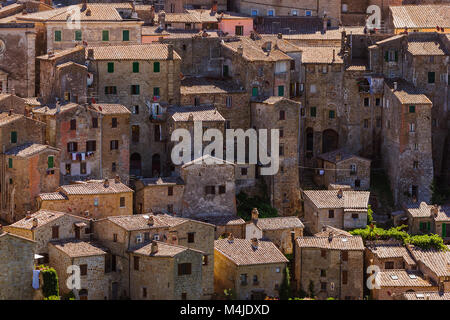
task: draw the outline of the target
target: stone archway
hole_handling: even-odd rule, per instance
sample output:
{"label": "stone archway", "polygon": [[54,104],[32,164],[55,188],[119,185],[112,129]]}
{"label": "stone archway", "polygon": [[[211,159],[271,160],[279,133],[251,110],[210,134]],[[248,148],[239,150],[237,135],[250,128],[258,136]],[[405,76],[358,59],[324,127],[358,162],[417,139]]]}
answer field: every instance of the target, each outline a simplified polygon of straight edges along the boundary
{"label": "stone archway", "polygon": [[336,150],[338,148],[339,134],[335,131],[331,129],[328,129],[323,131],[322,138],[322,153],[324,153]]}
{"label": "stone archway", "polygon": [[140,176],[142,172],[142,167],[141,169],[142,164],[141,157],[139,153],[133,153],[130,157],[130,174],[133,175]]}

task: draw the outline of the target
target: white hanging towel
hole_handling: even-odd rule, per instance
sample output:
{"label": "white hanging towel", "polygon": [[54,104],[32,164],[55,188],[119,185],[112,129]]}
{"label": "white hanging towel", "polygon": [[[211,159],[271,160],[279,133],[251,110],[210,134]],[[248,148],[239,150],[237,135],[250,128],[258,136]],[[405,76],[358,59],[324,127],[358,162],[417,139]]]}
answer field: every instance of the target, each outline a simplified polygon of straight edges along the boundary
{"label": "white hanging towel", "polygon": [[39,278],[40,270],[33,270],[33,274],[32,287],[37,290],[38,288],[39,290]]}
{"label": "white hanging towel", "polygon": [[81,153],[82,162],[83,161],[85,161],[85,158],[86,154],[85,153]]}
{"label": "white hanging towel", "polygon": [[76,161],[76,158],[77,154],[76,153],[72,153],[72,160],[75,161]]}

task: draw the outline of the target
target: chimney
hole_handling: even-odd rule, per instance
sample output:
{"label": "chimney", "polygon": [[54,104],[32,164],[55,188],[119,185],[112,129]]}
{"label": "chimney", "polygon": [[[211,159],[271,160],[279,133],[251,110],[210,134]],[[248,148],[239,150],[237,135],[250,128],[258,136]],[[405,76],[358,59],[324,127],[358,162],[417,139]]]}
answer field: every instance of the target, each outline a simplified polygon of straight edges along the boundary
{"label": "chimney", "polygon": [[278,33],[277,36],[278,39],[282,39],[283,37],[282,33]]}
{"label": "chimney", "polygon": [[230,232],[228,237],[228,241],[229,243],[233,243],[234,241],[234,237],[232,233]]}
{"label": "chimney", "polygon": [[393,82],[394,91],[397,91],[398,89],[398,82]]}
{"label": "chimney", "polygon": [[164,30],[165,28],[165,13],[164,11],[160,11],[158,14],[158,19],[160,26],[160,28]]}
{"label": "chimney", "polygon": [[256,250],[258,247],[258,239],[256,238],[252,238],[251,241],[251,245],[254,250]]}
{"label": "chimney", "polygon": [[339,189],[337,195],[337,196],[340,200],[343,196],[343,190],[341,189]]}
{"label": "chimney", "polygon": [[256,219],[257,221],[259,217],[259,212],[258,212],[257,208],[253,208],[252,212],[251,213],[251,218],[255,223]]}
{"label": "chimney", "polygon": [[13,109],[9,109],[9,111],[8,115],[11,116],[12,116]]}
{"label": "chimney", "polygon": [[215,0],[214,0],[212,4],[212,7],[211,12],[213,13],[217,12],[218,4],[219,3]]}
{"label": "chimney", "polygon": [[237,49],[237,53],[242,56],[243,54],[243,52],[244,50],[242,45],[239,45]]}
{"label": "chimney", "polygon": [[32,225],[33,228],[36,228],[38,225],[38,219],[36,218],[35,217],[32,221],[33,224]]}
{"label": "chimney", "polygon": [[26,214],[26,220],[30,219],[31,217],[31,211],[27,211]]}
{"label": "chimney", "polygon": [[54,57],[54,53],[53,50],[49,49],[47,52],[48,58],[50,58]]}
{"label": "chimney", "polygon": [[327,22],[328,22],[326,18],[326,14],[323,19],[323,33],[325,34],[327,31]]}
{"label": "chimney", "polygon": [[173,46],[174,45],[170,44],[168,46],[168,60],[173,60],[174,55],[174,51]]}
{"label": "chimney", "polygon": [[117,175],[115,177],[115,183],[120,183],[120,177],[121,176]]}
{"label": "chimney", "polygon": [[61,107],[59,99],[56,103],[56,113],[60,113]]}
{"label": "chimney", "polygon": [[109,181],[110,180],[106,179],[104,181],[104,187],[107,188],[109,187]]}
{"label": "chimney", "polygon": [[431,210],[431,214],[435,217],[439,216],[438,215],[439,210],[439,206],[436,204],[432,206]]}
{"label": "chimney", "polygon": [[336,62],[335,61],[335,49],[333,49],[333,54],[332,63]]}
{"label": "chimney", "polygon": [[154,217],[153,216],[149,216],[148,220],[148,224],[149,226],[153,226],[154,224]]}
{"label": "chimney", "polygon": [[333,238],[333,233],[331,232],[329,232],[328,239],[329,242],[331,242]]}
{"label": "chimney", "polygon": [[87,9],[86,12],[86,16],[91,16],[91,9]]}
{"label": "chimney", "polygon": [[342,158],[341,153],[337,153],[335,157],[336,161],[340,161]]}
{"label": "chimney", "polygon": [[84,213],[85,217],[89,217],[89,211],[85,211]]}
{"label": "chimney", "polygon": [[151,246],[151,254],[156,254],[158,251],[158,245],[156,241],[152,241]]}

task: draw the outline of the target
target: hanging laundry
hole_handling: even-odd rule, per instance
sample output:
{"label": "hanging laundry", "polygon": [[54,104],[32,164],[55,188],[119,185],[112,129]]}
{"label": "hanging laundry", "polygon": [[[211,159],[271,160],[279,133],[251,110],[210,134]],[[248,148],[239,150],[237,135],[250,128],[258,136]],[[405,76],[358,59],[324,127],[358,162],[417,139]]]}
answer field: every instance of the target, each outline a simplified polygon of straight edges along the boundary
{"label": "hanging laundry", "polygon": [[72,153],[72,160],[75,161],[76,161],[77,155],[76,153]]}
{"label": "hanging laundry", "polygon": [[33,270],[33,274],[32,287],[37,290],[38,288],[39,290],[39,278],[40,270]]}
{"label": "hanging laundry", "polygon": [[85,153],[81,153],[81,160],[84,161],[85,161],[86,157],[86,154]]}

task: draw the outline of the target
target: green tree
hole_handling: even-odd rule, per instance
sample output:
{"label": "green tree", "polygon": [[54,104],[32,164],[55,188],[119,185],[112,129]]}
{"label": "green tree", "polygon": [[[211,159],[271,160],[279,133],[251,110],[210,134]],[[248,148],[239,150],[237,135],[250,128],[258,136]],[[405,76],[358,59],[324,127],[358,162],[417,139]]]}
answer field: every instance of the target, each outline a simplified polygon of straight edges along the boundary
{"label": "green tree", "polygon": [[279,292],[280,300],[287,300],[292,297],[292,293],[290,279],[290,272],[288,267],[286,267],[284,271],[284,275],[283,279]]}
{"label": "green tree", "polygon": [[314,282],[311,280],[310,279],[309,286],[309,294],[310,298],[314,298],[315,296],[315,291]]}
{"label": "green tree", "polygon": [[43,265],[38,268],[41,270],[43,281],[42,291],[45,298],[52,296],[58,296],[59,298],[59,282],[57,273],[55,269]]}

